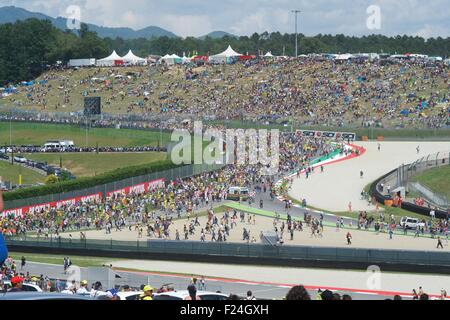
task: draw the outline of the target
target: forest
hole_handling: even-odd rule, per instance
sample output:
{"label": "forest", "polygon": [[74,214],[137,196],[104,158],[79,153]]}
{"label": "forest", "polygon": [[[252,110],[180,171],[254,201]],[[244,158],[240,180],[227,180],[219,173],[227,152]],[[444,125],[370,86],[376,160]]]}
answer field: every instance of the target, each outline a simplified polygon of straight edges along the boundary
{"label": "forest", "polygon": [[[237,51],[243,54],[263,54],[270,50],[275,55],[284,55],[291,56],[295,55],[295,34],[282,34],[278,32],[271,33],[265,32],[261,34],[255,33],[251,36],[232,37],[228,36],[215,39],[208,37],[204,39],[189,37],[184,39],[164,37],[147,39],[143,38],[127,40],[122,39],[100,38],[84,24],[75,32],[70,30],[62,31],[52,26],[51,22],[46,20],[28,19],[28,20],[0,25],[0,86],[21,81],[30,81],[38,76],[48,68],[59,61],[64,64],[70,59],[85,58],[102,58],[110,54],[115,49],[119,55],[125,55],[131,48],[135,54],[144,57],[151,55],[162,55],[175,53],[181,56],[185,53],[188,57],[194,53],[201,55],[211,55],[224,51],[229,44]],[[406,36],[389,37],[381,35],[374,35],[359,37],[340,35],[324,35],[320,34],[310,38],[299,33],[299,54],[320,53],[381,53],[394,54],[417,53],[435,56],[447,57],[450,50],[450,38],[431,38],[426,40],[420,37]]]}

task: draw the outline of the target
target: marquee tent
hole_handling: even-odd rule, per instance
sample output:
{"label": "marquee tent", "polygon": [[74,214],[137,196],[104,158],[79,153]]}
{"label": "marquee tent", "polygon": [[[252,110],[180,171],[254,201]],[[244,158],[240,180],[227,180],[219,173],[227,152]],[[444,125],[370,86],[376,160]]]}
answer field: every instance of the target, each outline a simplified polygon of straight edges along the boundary
{"label": "marquee tent", "polygon": [[112,66],[116,65],[116,62],[122,62],[123,65],[123,58],[118,55],[115,50],[114,50],[112,54],[109,56],[103,59],[98,60],[97,62],[97,66]]}
{"label": "marquee tent", "polygon": [[161,64],[164,63],[168,65],[173,65],[174,63],[174,62],[170,55],[166,54],[166,55],[160,58],[158,62],[159,63]]}
{"label": "marquee tent", "polygon": [[182,58],[175,54],[173,54],[170,56],[173,60],[174,58],[174,63],[177,64],[182,63]]}
{"label": "marquee tent", "polygon": [[263,56],[266,58],[273,58],[274,57],[270,51],[268,52]]}
{"label": "marquee tent", "polygon": [[229,63],[235,59],[243,55],[234,51],[231,46],[228,46],[228,47],[225,51],[221,53],[216,55],[210,56],[209,61],[212,62],[225,63]]}
{"label": "marquee tent", "polygon": [[175,54],[170,55],[166,54],[166,55],[162,57],[159,61],[159,63],[165,63],[168,65],[172,65],[180,63],[182,63],[182,58],[181,58]]}
{"label": "marquee tent", "polygon": [[184,55],[181,59],[182,59],[182,63],[185,64],[190,63],[192,59],[193,58],[189,58]]}
{"label": "marquee tent", "polygon": [[138,65],[142,65],[147,63],[147,60],[136,56],[132,51],[133,50],[129,50],[129,52],[123,58],[124,62],[129,64]]}

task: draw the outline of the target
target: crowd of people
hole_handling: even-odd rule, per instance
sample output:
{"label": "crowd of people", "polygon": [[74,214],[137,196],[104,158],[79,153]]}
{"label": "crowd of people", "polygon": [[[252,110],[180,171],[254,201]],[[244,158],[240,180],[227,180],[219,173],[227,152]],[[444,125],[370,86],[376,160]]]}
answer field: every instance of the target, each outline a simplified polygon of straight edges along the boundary
{"label": "crowd of people", "polygon": [[[318,289],[317,296],[316,294],[315,300],[333,301],[348,300],[353,300],[351,296],[347,294],[341,294],[327,289],[325,290]],[[303,285],[300,285],[292,287],[286,296],[285,300],[313,300],[307,290]],[[412,294],[413,300],[432,300],[429,294],[425,293],[421,286],[419,290],[413,289]],[[435,298],[435,300],[447,300],[447,293],[445,289],[441,289],[441,294],[439,298]],[[396,295],[391,299],[390,297],[384,300],[392,300],[397,301],[405,299],[400,295]]]}
{"label": "crowd of people", "polygon": [[[218,119],[246,119],[260,122],[291,118],[299,125],[320,125],[361,127],[368,126],[432,128],[440,128],[448,125],[449,107],[449,97],[448,66],[438,62],[410,61],[397,61],[391,64],[382,64],[376,61],[363,63],[349,62],[342,63],[331,60],[319,61],[312,57],[296,60],[270,61],[263,60],[249,64],[239,63],[227,66],[203,66],[192,70],[192,66],[175,66],[155,72],[150,72],[142,67],[131,68],[127,71],[123,69],[89,69],[53,71],[46,74],[33,86],[20,88],[20,93],[7,98],[9,104],[20,109],[35,107],[46,112],[68,112],[79,111],[82,99],[87,96],[102,96],[105,113],[135,115],[143,117],[154,114],[211,117]],[[192,80],[186,80],[185,75],[189,71],[199,75]]]}
{"label": "crowd of people", "polygon": [[[146,193],[116,194],[109,198],[68,205],[57,208],[44,209],[17,218],[14,214],[4,217],[0,217],[0,228],[5,236],[24,235],[30,231],[35,231],[40,236],[54,236],[59,237],[62,232],[85,229],[104,229],[109,233],[113,228],[119,230],[131,224],[144,226],[157,231],[159,236],[167,236],[168,225],[173,217],[179,217],[183,214],[193,217],[199,209],[210,209],[215,204],[219,204],[226,199],[230,187],[246,187],[252,190],[257,188],[269,190],[274,198],[277,191],[275,186],[278,176],[265,176],[265,167],[261,165],[227,165],[223,169],[213,172],[204,173],[183,179],[176,179],[168,182],[162,187],[155,188]],[[287,133],[282,135],[280,147],[280,168],[279,175],[299,169],[308,167],[309,161],[317,157],[329,154],[337,149],[343,150],[343,145],[335,144],[324,138],[313,138],[300,136],[296,133]]]}

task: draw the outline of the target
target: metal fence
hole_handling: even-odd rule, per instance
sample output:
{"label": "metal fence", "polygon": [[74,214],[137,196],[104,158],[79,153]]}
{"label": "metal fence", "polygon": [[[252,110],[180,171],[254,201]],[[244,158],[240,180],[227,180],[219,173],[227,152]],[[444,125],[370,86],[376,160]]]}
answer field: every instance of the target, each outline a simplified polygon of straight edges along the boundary
{"label": "metal fence", "polygon": [[[120,123],[122,128],[145,129],[149,129],[148,124],[153,124],[153,128],[157,130],[164,124],[174,124],[184,122],[184,120],[195,121],[201,121],[207,124],[219,125],[228,128],[247,128],[266,129],[270,127],[276,128],[282,131],[292,131],[296,129],[322,131],[355,132],[358,137],[366,136],[370,139],[375,140],[378,136],[382,136],[387,139],[404,140],[408,141],[412,140],[448,140],[450,125],[445,126],[441,128],[404,128],[400,130],[393,128],[379,128],[363,126],[356,124],[349,124],[344,127],[336,123],[315,123],[308,120],[301,121],[279,116],[259,117],[258,119],[242,114],[240,119],[226,119],[218,118],[213,114],[174,114],[170,113],[154,114],[112,114],[104,112],[101,115],[88,117],[91,120],[95,120],[91,127],[97,127],[108,124],[112,127],[116,124]],[[79,105],[79,111],[70,113],[64,112],[45,112],[33,110],[25,110],[13,107],[9,108],[2,105],[0,100],[0,120],[5,121],[11,119],[14,121],[24,121],[42,123],[67,124],[80,125],[84,127],[86,123],[86,118],[83,111],[83,106]],[[159,128],[154,128],[155,123],[159,124]]]}
{"label": "metal fence", "polygon": [[162,179],[169,181],[179,178],[184,178],[197,175],[202,173],[215,171],[224,167],[224,165],[211,165],[204,164],[200,165],[189,165],[154,173],[122,180],[89,188],[62,193],[36,197],[27,199],[22,199],[7,201],[5,203],[5,210],[48,203],[101,193],[105,196],[108,192],[112,192],[124,188],[151,181]]}
{"label": "metal fence", "polygon": [[426,171],[431,169],[450,165],[450,152],[439,152],[419,159],[413,163],[401,166],[380,181],[377,186],[378,190],[381,190],[380,185],[391,186],[391,191],[403,186],[407,192],[411,192],[418,195],[431,205],[445,211],[450,209],[450,200],[445,196],[432,191],[428,188],[413,180],[414,177]]}
{"label": "metal fence", "polygon": [[61,239],[19,239],[7,239],[8,246],[40,248],[91,250],[97,252],[113,252],[117,255],[123,253],[135,253],[137,256],[144,253],[155,254],[216,256],[251,258],[262,258],[286,260],[299,259],[303,260],[364,263],[372,264],[381,263],[415,265],[450,266],[450,252],[367,249],[299,246],[274,246],[259,244],[250,244],[207,242],[152,240],[132,241]]}

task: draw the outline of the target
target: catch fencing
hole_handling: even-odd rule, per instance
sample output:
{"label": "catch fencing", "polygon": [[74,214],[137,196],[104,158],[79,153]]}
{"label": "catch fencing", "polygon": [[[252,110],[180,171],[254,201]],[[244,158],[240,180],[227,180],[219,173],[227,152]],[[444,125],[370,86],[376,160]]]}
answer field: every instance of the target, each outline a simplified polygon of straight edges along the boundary
{"label": "catch fencing", "polygon": [[392,195],[387,193],[387,187],[389,186],[391,192],[404,188],[405,192],[409,193],[414,197],[418,196],[424,199],[428,207],[422,207],[407,201],[402,202],[402,208],[411,211],[425,215],[429,215],[431,208],[436,209],[436,217],[442,219],[448,219],[450,210],[450,200],[446,196],[437,193],[424,186],[418,182],[414,181],[414,177],[428,170],[445,166],[450,165],[450,152],[439,152],[421,158],[410,164],[401,166],[385,175],[374,183],[371,188],[371,193],[379,202],[384,203],[384,201],[392,199]]}

